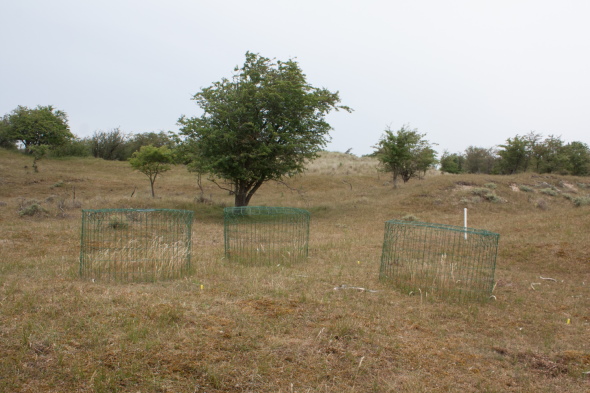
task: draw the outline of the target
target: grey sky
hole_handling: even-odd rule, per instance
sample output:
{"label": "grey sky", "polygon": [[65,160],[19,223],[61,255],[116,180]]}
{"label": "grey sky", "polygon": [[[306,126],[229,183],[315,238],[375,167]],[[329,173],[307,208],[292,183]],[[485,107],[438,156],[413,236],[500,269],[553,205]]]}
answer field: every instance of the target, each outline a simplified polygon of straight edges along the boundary
{"label": "grey sky", "polygon": [[234,67],[243,63],[246,50],[282,60],[295,57],[313,85],[339,91],[343,103],[356,110],[351,114],[340,112],[329,115],[329,122],[334,128],[328,150],[344,151],[351,147],[356,154],[369,154],[388,124],[395,130],[407,123],[426,135],[427,140],[438,144],[437,150],[461,151],[470,145],[489,147],[505,142],[506,138],[532,131],[559,136],[567,142],[580,141],[590,144],[590,2],[585,0],[476,0],[350,1],[346,0],[252,1],[146,0],[4,0],[0,5],[0,116],[19,106],[52,105],[68,113],[72,132],[81,137],[119,126],[126,133],[168,130],[176,131],[179,116],[200,116],[200,110],[190,98],[202,88],[231,75]]}

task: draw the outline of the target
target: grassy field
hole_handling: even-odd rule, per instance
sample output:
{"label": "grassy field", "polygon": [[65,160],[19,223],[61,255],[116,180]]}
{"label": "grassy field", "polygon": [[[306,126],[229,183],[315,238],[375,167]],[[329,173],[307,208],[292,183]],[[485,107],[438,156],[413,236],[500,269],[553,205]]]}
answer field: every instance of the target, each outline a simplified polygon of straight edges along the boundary
{"label": "grassy field", "polygon": [[[149,197],[149,180],[126,163],[89,159],[41,160],[38,174],[31,169],[32,158],[0,149],[0,392],[518,392],[590,392],[590,204],[590,179],[526,174],[514,176],[431,175],[422,180],[414,180],[394,190],[387,175],[376,171],[374,160],[330,152],[311,164],[307,174],[288,181],[289,186],[269,182],[254,197],[250,205],[299,207],[311,211],[309,260],[292,266],[247,267],[224,260],[222,209],[232,204],[232,197],[208,181],[200,199],[195,177],[179,166],[156,180],[156,199]],[[469,226],[501,234],[493,295],[489,302],[456,304],[421,293],[405,294],[378,279],[385,220],[413,217],[419,221],[462,226],[464,206],[469,209]],[[81,208],[174,208],[194,210],[193,240],[194,275],[181,279],[151,283],[102,283],[79,278]],[[371,289],[364,291],[339,287],[344,286]]]}

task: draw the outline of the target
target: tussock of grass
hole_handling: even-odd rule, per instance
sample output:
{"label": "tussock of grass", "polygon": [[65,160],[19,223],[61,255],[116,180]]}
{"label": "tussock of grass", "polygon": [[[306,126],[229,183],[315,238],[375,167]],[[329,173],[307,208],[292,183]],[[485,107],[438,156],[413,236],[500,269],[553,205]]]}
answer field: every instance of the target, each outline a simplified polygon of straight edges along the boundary
{"label": "tussock of grass", "polygon": [[[99,245],[83,245],[83,250],[88,250],[80,255],[83,260],[81,269],[83,276],[98,281],[119,281],[123,282],[144,281],[155,281],[180,277],[188,272],[190,259],[189,248],[182,240],[172,243],[167,242],[161,237],[155,237],[147,241],[140,239],[131,239],[125,244],[114,247],[110,244],[103,248]],[[118,226],[112,229],[126,229]]]}

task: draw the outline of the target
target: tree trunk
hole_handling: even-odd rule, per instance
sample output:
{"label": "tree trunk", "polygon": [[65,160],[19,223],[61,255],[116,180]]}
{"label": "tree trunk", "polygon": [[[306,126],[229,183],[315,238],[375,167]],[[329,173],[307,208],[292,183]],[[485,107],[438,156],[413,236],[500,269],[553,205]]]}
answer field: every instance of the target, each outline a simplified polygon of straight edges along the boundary
{"label": "tree trunk", "polygon": [[155,198],[154,185],[155,181],[155,177],[152,179],[150,176],[150,180],[151,190],[152,198]]}
{"label": "tree trunk", "polygon": [[235,196],[235,206],[238,207],[247,206],[249,201],[247,199],[247,192],[240,192],[236,191]]}
{"label": "tree trunk", "polygon": [[264,182],[266,180],[262,179],[258,180],[253,184],[250,182],[239,182],[239,181],[235,183],[235,206],[237,207],[248,206],[251,198],[254,194]]}

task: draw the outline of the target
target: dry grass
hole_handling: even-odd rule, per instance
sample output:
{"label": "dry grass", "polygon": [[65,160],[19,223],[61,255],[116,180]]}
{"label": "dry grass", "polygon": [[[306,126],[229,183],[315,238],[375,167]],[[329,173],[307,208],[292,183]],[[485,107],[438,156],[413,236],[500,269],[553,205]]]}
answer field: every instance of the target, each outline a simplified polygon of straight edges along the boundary
{"label": "dry grass", "polygon": [[155,281],[181,277],[190,270],[190,250],[186,242],[180,241],[172,243],[164,241],[162,237],[155,236],[145,241],[133,239],[127,241],[114,247],[110,245],[101,245],[92,247],[81,245],[83,251],[80,256],[84,261],[84,269],[81,269],[81,275],[95,281],[119,281],[123,282],[144,281]]}
{"label": "dry grass", "polygon": [[[124,163],[87,159],[41,161],[39,174],[30,169],[30,159],[0,149],[0,392],[437,392],[441,391],[492,392],[584,392],[590,390],[590,257],[590,205],[575,206],[574,198],[589,198],[589,178],[517,176],[433,176],[392,189],[388,177],[367,166],[355,171],[357,159],[336,155],[344,170],[317,162],[308,173],[289,181],[291,189],[277,183],[266,184],[252,200],[253,205],[302,207],[312,212],[309,261],[291,266],[244,266],[223,260],[222,206],[231,204],[233,198],[210,183],[206,185],[206,203],[194,203],[197,190],[194,177],[180,167],[168,172],[156,183],[158,199],[149,198],[149,182]],[[493,301],[482,304],[451,304],[419,294],[406,295],[377,280],[385,221],[410,215],[427,222],[462,226],[462,208],[469,207],[469,226],[501,233]],[[193,243],[194,275],[183,279],[145,284],[114,284],[84,281],[78,277],[81,208],[123,208],[194,208]],[[19,215],[19,211],[33,199],[47,211],[43,214]],[[492,188],[496,199],[473,193],[472,189]],[[540,192],[548,187],[558,192],[555,196]],[[332,153],[322,159],[333,160]]]}

